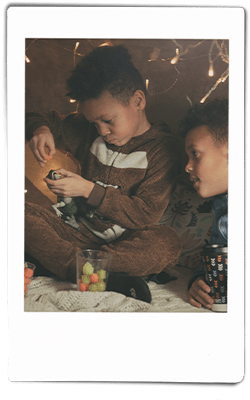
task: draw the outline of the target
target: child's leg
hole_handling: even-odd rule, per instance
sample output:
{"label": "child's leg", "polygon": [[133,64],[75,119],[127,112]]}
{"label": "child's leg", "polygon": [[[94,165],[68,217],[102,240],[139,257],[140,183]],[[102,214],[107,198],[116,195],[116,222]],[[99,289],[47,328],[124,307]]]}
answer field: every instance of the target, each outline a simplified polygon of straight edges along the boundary
{"label": "child's leg", "polygon": [[64,280],[76,281],[76,252],[81,249],[88,248],[97,249],[99,248],[112,254],[113,258],[111,270],[122,274],[111,274],[107,289],[121,293],[147,302],[151,302],[151,295],[146,283],[143,279],[137,277],[161,272],[168,265],[175,265],[178,261],[180,250],[180,240],[174,229],[164,226],[156,226],[143,231],[125,232],[120,239],[114,243],[107,245],[100,245],[104,242],[97,238],[82,225],[80,233],[64,223],[64,221],[52,213],[37,205],[26,203],[25,208],[25,251],[40,263],[48,270],[60,278]]}
{"label": "child's leg", "polygon": [[160,225],[150,227],[146,230],[140,231],[135,231],[131,233],[125,232],[118,241],[100,247],[113,255],[111,270],[117,272],[124,272],[129,275],[138,276],[146,276],[155,273],[159,273],[167,266],[174,266],[178,261],[181,249],[181,242],[179,237],[175,230],[167,226]]}
{"label": "child's leg", "polygon": [[[49,276],[55,275],[64,280],[76,282],[76,252],[81,249],[87,248],[98,249],[101,245],[96,237],[90,237],[93,235],[83,226],[81,226],[81,233],[64,223],[64,221],[52,213],[37,205],[26,203],[25,208],[25,242],[26,260],[34,263],[42,275],[47,274],[45,270],[49,271]],[[151,295],[147,285],[142,278],[134,277],[130,277],[125,274],[120,274],[112,273],[109,278],[107,290],[118,292],[137,299],[149,302],[151,301]]]}
{"label": "child's leg", "polygon": [[75,257],[77,251],[84,248],[98,248],[97,241],[95,244],[95,237],[83,227],[80,232],[70,227],[61,219],[54,214],[35,204],[25,203],[25,252],[40,262],[48,270],[64,280],[76,281],[76,274]]}

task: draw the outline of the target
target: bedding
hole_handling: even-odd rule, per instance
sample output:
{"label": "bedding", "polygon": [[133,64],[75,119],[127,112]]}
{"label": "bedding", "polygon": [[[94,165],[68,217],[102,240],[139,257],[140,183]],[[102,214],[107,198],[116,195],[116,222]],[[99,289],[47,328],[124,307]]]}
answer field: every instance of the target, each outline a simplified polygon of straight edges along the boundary
{"label": "bedding", "polygon": [[24,301],[24,311],[29,312],[155,312],[212,312],[204,308],[199,309],[192,306],[188,303],[187,296],[187,284],[192,272],[186,268],[179,267],[166,270],[170,276],[175,276],[177,279],[164,284],[158,284],[154,282],[148,282],[152,297],[151,304],[130,298],[118,293],[112,292],[79,292],[76,285],[56,278],[41,276],[34,277],[30,283]]}

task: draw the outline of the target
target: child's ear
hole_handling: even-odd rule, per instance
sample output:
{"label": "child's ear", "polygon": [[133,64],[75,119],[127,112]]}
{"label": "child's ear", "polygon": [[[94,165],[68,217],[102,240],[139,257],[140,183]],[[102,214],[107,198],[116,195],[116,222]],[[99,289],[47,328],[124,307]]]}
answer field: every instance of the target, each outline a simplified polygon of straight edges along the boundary
{"label": "child's ear", "polygon": [[140,90],[136,90],[133,96],[133,101],[136,108],[138,108],[138,110],[144,110],[144,109],[146,105],[146,98],[144,92]]}

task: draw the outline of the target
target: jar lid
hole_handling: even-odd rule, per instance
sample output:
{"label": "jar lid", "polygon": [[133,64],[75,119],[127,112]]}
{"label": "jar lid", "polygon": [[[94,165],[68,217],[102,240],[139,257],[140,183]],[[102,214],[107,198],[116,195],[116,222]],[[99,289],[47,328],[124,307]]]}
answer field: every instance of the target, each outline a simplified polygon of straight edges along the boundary
{"label": "jar lid", "polygon": [[203,248],[203,253],[212,253],[221,254],[219,253],[227,254],[228,252],[228,248],[222,244],[211,244],[209,245],[205,245]]}

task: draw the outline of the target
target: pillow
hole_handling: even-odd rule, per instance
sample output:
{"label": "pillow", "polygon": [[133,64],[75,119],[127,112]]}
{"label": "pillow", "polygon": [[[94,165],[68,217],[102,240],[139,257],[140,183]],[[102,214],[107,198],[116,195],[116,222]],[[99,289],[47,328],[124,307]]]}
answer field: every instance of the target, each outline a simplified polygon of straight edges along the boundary
{"label": "pillow", "polygon": [[212,221],[212,198],[207,198],[205,199],[198,196],[196,190],[181,181],[178,181],[176,189],[172,195],[168,206],[159,224],[162,225],[168,225],[175,229],[181,239],[182,247],[180,258],[178,264],[180,266],[192,269],[198,268],[200,264],[202,247],[210,240]]}

